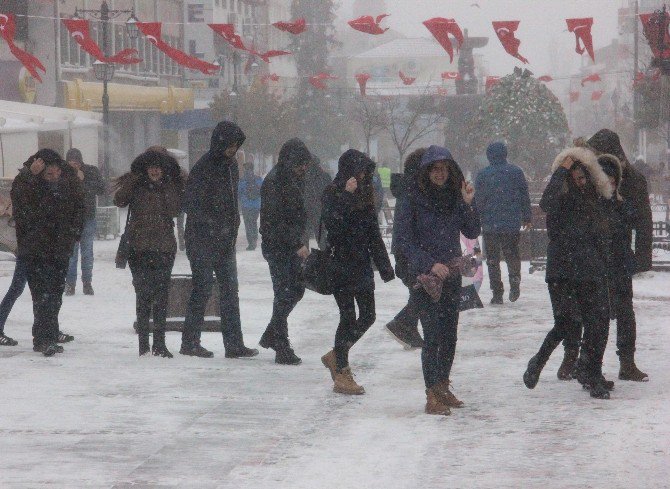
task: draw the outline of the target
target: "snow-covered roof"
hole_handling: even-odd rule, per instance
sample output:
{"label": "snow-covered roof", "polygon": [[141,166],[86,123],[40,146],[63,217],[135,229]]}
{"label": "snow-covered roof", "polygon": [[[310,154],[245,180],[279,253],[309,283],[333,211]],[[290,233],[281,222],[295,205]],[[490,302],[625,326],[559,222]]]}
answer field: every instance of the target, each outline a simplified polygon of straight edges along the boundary
{"label": "snow-covered roof", "polygon": [[62,108],[15,102],[2,100],[0,103],[0,116],[8,121],[13,120],[13,127],[20,128],[19,122],[36,125],[37,129],[30,127],[24,127],[24,130],[50,131],[53,130],[66,130],[71,127],[96,127],[101,125],[102,115],[92,112]]}
{"label": "snow-covered roof", "polygon": [[381,45],[352,57],[354,59],[387,58],[423,58],[444,57],[449,55],[445,51],[434,39],[428,38],[400,38]]}

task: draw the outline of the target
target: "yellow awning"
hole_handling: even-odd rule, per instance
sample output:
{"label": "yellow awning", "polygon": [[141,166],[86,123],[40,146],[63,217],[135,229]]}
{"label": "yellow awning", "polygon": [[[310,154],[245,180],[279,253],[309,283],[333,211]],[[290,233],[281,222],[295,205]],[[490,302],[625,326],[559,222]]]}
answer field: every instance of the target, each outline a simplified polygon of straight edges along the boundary
{"label": "yellow awning", "polygon": [[[152,87],[109,83],[108,87],[110,111],[159,111],[164,114],[177,113],[194,109],[194,94],[191,88],[159,87]],[[73,81],[64,81],[64,98],[66,107],[72,109],[102,111],[102,102],[103,84],[95,82],[85,82],[79,78]]]}

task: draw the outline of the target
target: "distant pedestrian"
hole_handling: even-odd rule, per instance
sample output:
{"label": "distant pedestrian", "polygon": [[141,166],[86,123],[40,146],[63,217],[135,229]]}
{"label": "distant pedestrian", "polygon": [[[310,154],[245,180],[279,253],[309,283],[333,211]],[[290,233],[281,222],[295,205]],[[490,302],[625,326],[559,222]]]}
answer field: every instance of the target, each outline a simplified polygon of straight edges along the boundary
{"label": "distant pedestrian", "polygon": [[262,253],[268,263],[273,286],[274,296],[271,319],[259,342],[260,346],[273,349],[276,353],[275,363],[287,365],[298,365],[302,360],[296,355],[289,341],[288,317],[305,293],[305,287],[302,277],[302,266],[309,253],[309,231],[307,227],[307,213],[305,207],[305,174],[312,158],[310,152],[300,139],[292,139],[284,143],[280,151],[277,164],[264,180],[262,187],[261,219]]}
{"label": "distant pedestrian", "polygon": [[149,353],[150,318],[153,318],[153,344],[151,348],[152,355],[168,358],[173,356],[166,346],[165,339],[170,280],[177,247],[174,231],[174,219],[180,214],[183,189],[183,182],[180,168],[176,160],[165,152],[149,150],[136,158],[131,165],[131,171],[119,178],[114,200],[116,206],[129,208],[130,217],[125,231],[130,247],[128,262],[132,274],[136,297],[137,330],[140,356]]}
{"label": "distant pedestrian", "polygon": [[79,256],[81,253],[81,273],[84,295],[94,295],[92,284],[92,274],[94,262],[93,246],[96,233],[96,217],[97,197],[106,194],[106,187],[99,170],[96,166],[85,164],[80,149],[72,148],[67,152],[66,159],[67,163],[75,170],[79,179],[83,184],[85,199],[83,230],[79,241],[75,244],[69,264],[68,273],[66,279],[66,295],[70,296],[75,294]]}
{"label": "distant pedestrian", "polygon": [[59,335],[58,317],[61,306],[69,260],[74,243],[80,239],[83,224],[84,198],[83,187],[74,170],[54,150],[42,149],[36,153],[19,173],[13,182],[11,193],[17,240],[17,255],[25,269],[25,273],[33,301],[34,322],[33,329],[33,349],[49,357],[64,350],[58,345]]}
{"label": "distant pedestrian", "polygon": [[491,304],[503,304],[504,287],[501,276],[500,262],[503,256],[507,263],[510,287],[509,300],[514,303],[520,297],[521,265],[519,250],[520,230],[522,226],[527,229],[531,224],[531,207],[527,181],[521,169],[507,161],[507,148],[503,142],[491,143],[487,150],[487,155],[490,165],[479,172],[475,182],[476,196],[476,205],[482,222],[484,251],[486,256],[491,290],[493,294]]}
{"label": "distant pedestrian", "polygon": [[326,232],[321,225],[322,197],[324,191],[332,181],[332,177],[321,165],[321,160],[316,156],[312,154],[312,160],[307,170],[305,177],[305,207],[307,214],[307,226],[311,236],[318,240],[321,236],[318,246],[321,250],[325,247],[326,237]]}
{"label": "distant pedestrian", "polygon": [[238,192],[241,211],[244,222],[247,241],[248,245],[246,250],[251,251],[256,249],[258,238],[258,221],[261,204],[261,187],[263,179],[255,174],[254,169],[254,164],[251,162],[244,165],[244,175],[240,180],[238,186]]}

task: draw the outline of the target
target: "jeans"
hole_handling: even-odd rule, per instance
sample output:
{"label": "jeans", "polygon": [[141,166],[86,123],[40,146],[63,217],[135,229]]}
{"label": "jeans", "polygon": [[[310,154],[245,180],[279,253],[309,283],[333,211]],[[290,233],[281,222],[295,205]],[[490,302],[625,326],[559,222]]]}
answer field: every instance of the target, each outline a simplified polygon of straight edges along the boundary
{"label": "jeans", "polygon": [[491,290],[496,294],[502,294],[504,290],[501,274],[500,263],[502,256],[506,259],[508,269],[510,286],[518,286],[521,279],[521,265],[519,251],[520,232],[498,233],[489,233],[485,232],[483,235],[483,241],[485,250]]}
{"label": "jeans", "polygon": [[149,320],[153,314],[154,332],[165,333],[170,281],[175,255],[171,253],[147,252],[131,252],[128,262],[133,278],[133,283],[136,295],[137,330],[139,334],[148,334],[150,330]]}
{"label": "jeans", "polygon": [[0,334],[4,334],[4,326],[16,300],[20,297],[24,290],[27,282],[27,270],[24,261],[19,257],[17,257],[12,281],[6,294],[0,305]]}
{"label": "jeans", "polygon": [[460,278],[456,280],[448,280],[444,282],[442,295],[438,303],[434,302],[424,290],[412,290],[411,293],[418,310],[424,333],[424,346],[421,353],[423,375],[426,388],[430,388],[442,381],[449,381],[451,371],[456,351],[461,282]]}
{"label": "jeans", "polygon": [[72,285],[76,284],[77,278],[77,270],[79,258],[79,250],[81,250],[81,274],[83,283],[90,283],[92,280],[92,274],[94,259],[93,248],[93,244],[96,233],[96,217],[85,220],[80,240],[79,242],[75,243],[72,255],[70,258],[66,282]]}
{"label": "jeans", "polygon": [[294,252],[287,253],[263,253],[268,263],[273,286],[274,295],[272,317],[265,331],[279,344],[288,344],[288,317],[292,311],[304,295],[305,287],[302,277],[302,259]]}
{"label": "jeans", "polygon": [[[339,291],[335,292],[334,296],[340,312],[340,319],[335,338],[334,351],[336,356],[337,368],[342,369],[348,366],[348,355],[349,351],[358,340],[360,340],[365,333],[374,323],[376,319],[374,289],[370,289],[357,292]],[[358,320],[356,316],[356,304],[358,305],[359,311]]]}
{"label": "jeans", "polygon": [[257,243],[258,239],[258,227],[259,209],[242,209],[242,215],[244,222],[247,241],[250,247],[255,247]]}
{"label": "jeans", "polygon": [[62,298],[65,287],[65,280],[68,264],[67,260],[50,260],[34,257],[24,257],[28,285],[31,292],[33,303],[34,321],[32,333],[34,346],[38,346],[57,342],[58,332],[59,332],[58,317],[62,303]]}
{"label": "jeans", "polygon": [[227,254],[215,256],[189,255],[190,264],[192,272],[192,283],[193,287],[186,313],[182,338],[182,345],[195,345],[199,344],[206,306],[210,296],[215,274],[219,285],[220,293],[220,306],[221,328],[225,349],[233,349],[244,347],[241,325],[239,302],[237,268],[235,251]]}

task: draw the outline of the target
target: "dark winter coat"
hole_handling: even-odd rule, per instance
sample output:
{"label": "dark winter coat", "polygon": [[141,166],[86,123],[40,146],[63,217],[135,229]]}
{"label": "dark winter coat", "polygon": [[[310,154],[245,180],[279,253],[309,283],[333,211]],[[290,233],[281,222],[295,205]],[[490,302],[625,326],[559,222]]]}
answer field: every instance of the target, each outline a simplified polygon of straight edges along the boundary
{"label": "dark winter coat", "polygon": [[332,181],[331,176],[324,170],[320,166],[317,162],[313,162],[308,168],[305,178],[305,204],[308,222],[313,226],[317,225],[321,215],[323,193],[326,188]]}
{"label": "dark winter coat", "polygon": [[487,150],[487,155],[490,165],[479,172],[475,181],[476,199],[475,203],[481,219],[483,231],[491,233],[519,232],[522,223],[531,222],[531,206],[527,182],[522,170],[518,167],[507,162],[507,147],[502,143],[492,143]]}
{"label": "dark winter coat", "polygon": [[[375,163],[364,154],[355,150],[348,150],[340,157],[337,174],[332,184],[326,188],[323,196],[322,219],[328,234],[327,243],[333,254],[333,281],[337,291],[356,292],[374,289],[374,277],[372,263],[377,267],[383,280],[388,282],[395,277],[379,228],[377,217],[371,197],[372,188],[360,188],[371,186]],[[365,171],[365,182],[353,193],[345,190],[347,180]],[[367,193],[367,198],[362,197]]]}
{"label": "dark winter coat", "polygon": [[[399,250],[408,260],[409,274],[414,277],[429,272],[436,263],[446,264],[453,258],[462,256],[460,232],[470,239],[476,239],[482,230],[476,209],[471,205],[466,204],[460,192],[461,184],[464,180],[460,169],[447,149],[431,145],[423,156],[416,185],[410,189],[406,198],[402,198],[397,209],[395,221],[397,245]],[[430,165],[436,161],[449,161],[450,178],[444,189],[425,184]]]}
{"label": "dark winter coat", "polygon": [[186,184],[183,202],[183,210],[187,215],[185,234],[186,249],[189,257],[202,257],[206,258],[228,254],[234,252],[240,221],[238,202],[238,193],[239,172],[237,159],[225,157],[225,150],[235,144],[239,147],[244,143],[245,136],[241,129],[232,122],[224,121],[217,125],[212,136],[210,149],[193,167]]}
{"label": "dark winter coat", "polygon": [[[155,252],[176,254],[177,246],[174,234],[174,219],[180,214],[183,191],[183,186],[180,175],[175,179],[174,171],[169,171],[168,168],[179,168],[178,163],[171,156],[156,152],[149,151],[137,157],[131,166],[131,173],[121,178],[121,184],[114,197],[114,204],[120,207],[129,206],[131,215],[125,232],[132,250],[138,252]],[[160,182],[155,183],[149,180],[147,173],[147,167],[157,165],[163,167],[164,177]]]}
{"label": "dark winter coat", "polygon": [[238,193],[240,205],[243,211],[246,210],[259,210],[261,205],[261,187],[263,182],[263,178],[254,174],[253,171],[245,171],[245,173],[238,183]]}
{"label": "dark winter coat", "polygon": [[636,273],[651,270],[652,262],[653,222],[648,190],[647,181],[629,162],[621,145],[618,135],[612,131],[603,129],[588,140],[588,145],[598,153],[612,154],[620,160],[623,168],[622,182],[619,191],[622,197],[631,203],[635,209],[636,217],[633,228],[635,232],[634,252],[636,265]]}
{"label": "dark winter coat", "polygon": [[309,238],[307,232],[307,215],[305,207],[305,184],[304,177],[297,177],[293,171],[294,166],[299,165],[311,160],[311,155],[304,143],[298,139],[291,139],[282,146],[279,154],[278,163],[266,177],[261,188],[260,233],[262,237],[262,248],[264,253],[292,253],[309,244]]}
{"label": "dark winter coat", "polygon": [[42,174],[34,175],[25,166],[13,181],[11,192],[13,211],[16,226],[17,248],[17,256],[60,261],[69,260],[74,245],[80,238],[83,226],[84,204],[84,193],[82,185],[74,170],[54,152],[50,150],[40,150],[36,156],[46,161],[53,156],[53,161],[57,159],[63,173],[57,185],[51,185],[42,178]]}
{"label": "dark winter coat", "polygon": [[92,165],[82,164],[81,169],[84,175],[83,186],[85,198],[84,205],[84,219],[87,220],[92,219],[96,217],[97,196],[105,195],[106,191],[106,187],[98,168]]}
{"label": "dark winter coat", "polygon": [[[607,176],[602,170],[594,153],[587,148],[569,148],[558,155],[552,167],[553,173],[540,201],[540,207],[547,215],[547,228],[549,241],[547,251],[546,281],[567,280],[584,282],[605,281],[607,269],[609,230],[606,217],[598,203],[598,196],[609,199],[614,195]],[[588,196],[578,191],[571,182],[571,171],[559,166],[568,155],[581,162],[595,188],[596,195]]]}

